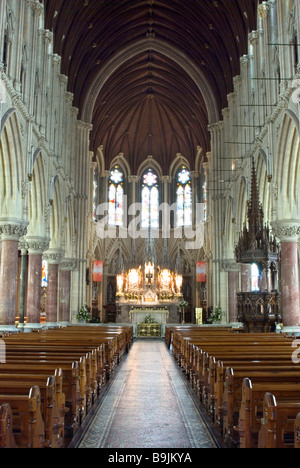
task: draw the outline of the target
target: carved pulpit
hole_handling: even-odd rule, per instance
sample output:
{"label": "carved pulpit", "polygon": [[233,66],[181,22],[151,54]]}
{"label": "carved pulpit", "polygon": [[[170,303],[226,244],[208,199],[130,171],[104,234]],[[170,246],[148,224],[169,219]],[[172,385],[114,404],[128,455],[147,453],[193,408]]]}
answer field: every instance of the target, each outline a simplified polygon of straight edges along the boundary
{"label": "carved pulpit", "polygon": [[240,292],[237,294],[238,308],[238,320],[243,323],[246,332],[270,332],[275,330],[276,323],[281,322],[280,303],[280,295],[277,289],[278,279],[278,273],[280,254],[280,248],[274,236],[271,235],[269,226],[264,223],[264,212],[259,200],[258,190],[254,160],[253,159],[252,164],[251,196],[247,209],[248,226],[244,225],[243,231],[241,233],[235,251],[236,262],[251,265],[256,264],[258,269],[258,284],[255,290],[247,292]]}

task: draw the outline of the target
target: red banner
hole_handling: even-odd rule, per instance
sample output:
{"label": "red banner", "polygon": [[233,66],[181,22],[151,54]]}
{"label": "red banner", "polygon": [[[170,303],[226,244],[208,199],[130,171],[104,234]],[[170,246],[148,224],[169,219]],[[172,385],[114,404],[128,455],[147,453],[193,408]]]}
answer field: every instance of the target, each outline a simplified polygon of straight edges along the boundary
{"label": "red banner", "polygon": [[206,282],[206,262],[197,262],[196,267],[196,281],[200,283],[202,283]]}
{"label": "red banner", "polygon": [[103,274],[103,261],[95,261],[94,264],[93,277],[93,281],[96,282],[102,282]]}

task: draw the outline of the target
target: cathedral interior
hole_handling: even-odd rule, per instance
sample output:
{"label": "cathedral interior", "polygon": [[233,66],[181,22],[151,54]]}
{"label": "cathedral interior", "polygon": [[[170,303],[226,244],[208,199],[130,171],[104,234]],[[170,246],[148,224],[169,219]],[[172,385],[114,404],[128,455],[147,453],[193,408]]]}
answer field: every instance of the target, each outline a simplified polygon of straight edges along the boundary
{"label": "cathedral interior", "polygon": [[0,332],[13,334],[81,325],[132,325],[134,337],[164,338],[169,325],[223,326],[252,333],[300,333],[300,287],[299,270],[300,206],[299,188],[300,174],[300,8],[298,0],[117,0],[0,0]]}

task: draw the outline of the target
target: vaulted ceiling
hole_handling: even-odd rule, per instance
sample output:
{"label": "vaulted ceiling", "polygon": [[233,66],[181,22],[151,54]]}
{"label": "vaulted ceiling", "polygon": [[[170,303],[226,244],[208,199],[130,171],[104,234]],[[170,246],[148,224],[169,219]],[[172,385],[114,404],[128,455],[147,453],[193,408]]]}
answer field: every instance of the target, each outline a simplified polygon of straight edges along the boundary
{"label": "vaulted ceiling", "polygon": [[240,74],[240,57],[248,51],[248,33],[256,28],[257,0],[55,0],[43,0],[46,16],[46,28],[54,32],[54,52],[62,56],[62,73],[68,76],[68,90],[74,94],[74,106],[79,107],[79,119],[92,123],[91,150],[95,152],[102,144],[108,169],[113,158],[121,152],[130,164],[132,173],[136,173],[141,162],[150,154],[159,162],[166,174],[177,153],[181,153],[189,162],[193,170],[197,146],[202,146],[204,153],[210,149],[208,124],[220,120],[222,108],[227,107],[227,96],[233,89],[233,77]]}

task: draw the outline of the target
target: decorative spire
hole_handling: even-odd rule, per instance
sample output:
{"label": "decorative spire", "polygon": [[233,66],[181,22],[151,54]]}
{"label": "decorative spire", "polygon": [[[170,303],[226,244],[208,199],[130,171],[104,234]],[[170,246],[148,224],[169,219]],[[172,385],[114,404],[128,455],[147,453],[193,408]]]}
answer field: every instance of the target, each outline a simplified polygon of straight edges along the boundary
{"label": "decorative spire", "polygon": [[260,234],[263,230],[263,221],[264,215],[262,205],[260,204],[256,173],[255,166],[254,158],[252,158],[252,167],[251,184],[251,188],[250,201],[248,201],[248,214],[247,212],[248,220],[248,224],[250,239],[250,249],[254,251],[257,246],[257,239]]}
{"label": "decorative spire", "polygon": [[252,158],[251,192],[249,202],[247,202],[248,206],[247,214],[248,220],[248,227],[245,225],[243,230],[240,235],[239,241],[236,247],[235,252],[236,261],[243,263],[258,263],[261,272],[266,263],[278,262],[278,248],[275,241],[270,234],[270,230],[268,224],[264,225],[264,215],[263,208],[259,200],[259,195],[254,158]]}

